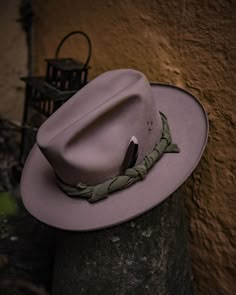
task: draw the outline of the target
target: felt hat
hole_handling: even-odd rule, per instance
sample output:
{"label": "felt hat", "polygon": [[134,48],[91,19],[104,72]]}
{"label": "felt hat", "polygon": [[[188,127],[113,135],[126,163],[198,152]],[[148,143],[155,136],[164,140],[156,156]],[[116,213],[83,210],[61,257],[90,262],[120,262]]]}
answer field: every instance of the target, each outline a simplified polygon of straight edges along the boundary
{"label": "felt hat", "polygon": [[45,223],[62,229],[84,231],[106,228],[132,219],[153,208],[173,193],[190,175],[201,159],[208,138],[208,119],[203,107],[199,101],[188,92],[175,86],[149,82],[143,73],[128,68],[106,72],[90,82],[73,96],[42,124],[37,134],[37,141],[28,157],[23,170],[21,181],[21,194],[25,207],[35,217]]}

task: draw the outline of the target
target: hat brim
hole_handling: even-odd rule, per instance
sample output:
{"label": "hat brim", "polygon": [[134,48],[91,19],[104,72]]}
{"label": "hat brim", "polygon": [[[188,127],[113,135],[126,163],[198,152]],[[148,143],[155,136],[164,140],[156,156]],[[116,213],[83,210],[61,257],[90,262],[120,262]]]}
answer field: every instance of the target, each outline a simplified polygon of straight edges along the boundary
{"label": "hat brim", "polygon": [[73,199],[64,194],[57,185],[55,176],[53,170],[39,149],[37,145],[34,146],[27,160],[22,174],[21,185],[21,193],[24,205],[31,214],[42,222],[55,227],[67,230],[87,231],[100,229],[116,225],[134,218],[148,211],[160,203],[173,193],[190,175],[199,162],[207,142],[208,132],[208,121],[206,113],[203,107],[195,97],[186,91],[177,87],[163,84],[151,83],[153,94],[157,101],[159,110],[165,114],[168,120],[172,136],[173,142],[178,144],[181,153],[171,154],[164,154],[162,158],[158,161],[150,171],[144,180],[140,181],[128,188],[114,193],[107,198],[96,203],[92,204],[82,199]]}

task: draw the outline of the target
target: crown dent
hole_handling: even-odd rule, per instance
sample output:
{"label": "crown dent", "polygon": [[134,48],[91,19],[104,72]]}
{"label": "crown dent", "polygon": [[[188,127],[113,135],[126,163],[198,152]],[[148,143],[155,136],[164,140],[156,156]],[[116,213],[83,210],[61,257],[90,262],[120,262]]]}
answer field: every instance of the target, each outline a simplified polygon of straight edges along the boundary
{"label": "crown dent", "polygon": [[[160,116],[153,97],[149,83],[144,75],[134,70],[115,70],[104,74],[89,83],[88,85],[78,92],[45,122],[40,129],[37,138],[38,145],[45,156],[60,178],[69,184],[73,185],[79,182],[90,184],[98,184],[112,177],[119,175],[121,166],[131,137],[134,136],[138,139],[139,145],[139,155],[136,163],[141,162],[147,153],[151,152],[155,145],[160,140],[162,127]],[[148,133],[147,126],[148,120],[153,122],[152,127],[152,132]]]}

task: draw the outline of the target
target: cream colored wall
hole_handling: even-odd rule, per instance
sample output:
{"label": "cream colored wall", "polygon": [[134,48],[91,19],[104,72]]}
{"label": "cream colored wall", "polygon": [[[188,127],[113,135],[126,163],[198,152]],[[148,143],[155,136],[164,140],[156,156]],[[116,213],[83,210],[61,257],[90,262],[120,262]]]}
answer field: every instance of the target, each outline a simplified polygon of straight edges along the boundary
{"label": "cream colored wall", "polygon": [[24,84],[19,78],[26,75],[27,51],[24,33],[19,22],[16,21],[19,19],[19,12],[20,0],[0,1],[0,54],[1,58],[0,65],[0,116],[3,116],[9,119],[17,120],[21,120],[23,111],[24,89]]}
{"label": "cream colored wall", "polygon": [[[209,113],[210,127],[209,143],[202,160],[192,177],[185,183],[186,197],[186,207],[189,218],[190,239],[194,274],[199,295],[231,295],[236,294],[236,241],[235,214],[236,210],[235,169],[235,127],[236,123],[235,110],[236,106],[235,99],[236,88],[235,73],[235,58],[236,54],[235,31],[235,9],[232,1],[182,0],[178,1],[130,0],[117,1],[107,0],[66,1],[60,0],[43,1],[35,0],[34,7],[36,16],[34,32],[36,65],[35,72],[43,74],[45,69],[43,58],[53,56],[56,47],[61,38],[68,32],[78,29],[87,32],[92,39],[93,47],[93,55],[91,63],[90,79],[107,70],[117,68],[134,68],[143,71],[151,81],[159,81],[176,84],[190,91],[199,98]],[[85,46],[81,40],[82,48],[80,53],[80,39],[74,38],[62,50],[64,55],[85,58]]]}

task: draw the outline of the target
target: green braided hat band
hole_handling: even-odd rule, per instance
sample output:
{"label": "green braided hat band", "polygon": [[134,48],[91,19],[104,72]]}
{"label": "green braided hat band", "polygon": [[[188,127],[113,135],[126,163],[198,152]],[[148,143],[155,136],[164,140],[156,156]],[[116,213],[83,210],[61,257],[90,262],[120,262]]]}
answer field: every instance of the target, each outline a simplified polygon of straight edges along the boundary
{"label": "green braided hat band", "polygon": [[138,181],[143,180],[149,171],[157,161],[161,158],[164,153],[176,153],[181,152],[177,145],[172,143],[171,135],[168,124],[167,119],[164,114],[160,113],[161,114],[162,124],[163,125],[162,136],[159,143],[155,145],[155,146],[152,152],[145,156],[144,160],[139,164],[133,167],[126,170],[123,175],[116,176],[100,184],[96,185],[87,185],[79,182],[76,186],[72,186],[65,184],[57,175],[58,184],[62,191],[72,198],[83,198],[92,203],[93,203],[107,197],[110,194],[116,191],[127,188]]}

